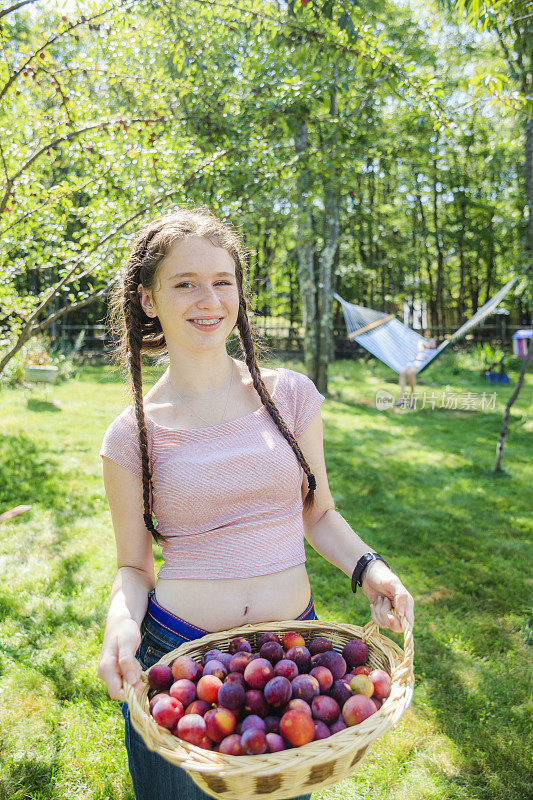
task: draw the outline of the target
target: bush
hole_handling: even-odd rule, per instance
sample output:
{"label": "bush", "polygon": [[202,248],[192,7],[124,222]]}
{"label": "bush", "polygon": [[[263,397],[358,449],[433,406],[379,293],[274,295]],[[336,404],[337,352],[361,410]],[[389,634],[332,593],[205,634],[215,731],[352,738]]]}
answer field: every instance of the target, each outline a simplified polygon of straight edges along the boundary
{"label": "bush", "polygon": [[27,341],[8,363],[0,377],[0,385],[9,386],[23,385],[24,381],[24,367],[34,365],[51,365],[59,367],[56,382],[61,382],[73,378],[78,372],[73,360],[75,348],[68,354],[54,350],[49,337],[45,334],[40,334]]}

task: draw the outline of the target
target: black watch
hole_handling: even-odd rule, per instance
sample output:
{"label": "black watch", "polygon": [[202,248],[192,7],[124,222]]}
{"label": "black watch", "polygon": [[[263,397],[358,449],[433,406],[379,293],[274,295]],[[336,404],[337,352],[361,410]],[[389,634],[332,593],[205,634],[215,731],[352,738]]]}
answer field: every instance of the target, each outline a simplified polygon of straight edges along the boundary
{"label": "black watch", "polygon": [[374,560],[381,560],[385,563],[387,567],[389,566],[383,557],[373,551],[365,554],[358,560],[352,575],[351,584],[352,592],[356,594],[357,585],[362,586],[362,574],[369,563]]}

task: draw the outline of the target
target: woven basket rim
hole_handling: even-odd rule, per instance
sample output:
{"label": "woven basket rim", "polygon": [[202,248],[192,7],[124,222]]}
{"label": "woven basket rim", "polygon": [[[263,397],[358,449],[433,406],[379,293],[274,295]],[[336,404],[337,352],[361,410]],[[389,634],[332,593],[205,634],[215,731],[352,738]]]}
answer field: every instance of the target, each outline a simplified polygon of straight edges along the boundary
{"label": "woven basket rim", "polygon": [[288,766],[296,759],[303,756],[320,758],[324,751],[324,743],[337,752],[349,752],[368,746],[395,726],[412,701],[414,686],[413,660],[414,656],[414,645],[411,625],[403,615],[396,615],[401,622],[404,638],[404,651],[392,640],[380,633],[378,625],[372,621],[363,626],[320,620],[287,620],[244,625],[222,631],[211,632],[204,636],[184,643],[161,658],[156,663],[169,665],[177,656],[198,652],[196,659],[220,642],[228,644],[231,639],[278,630],[283,633],[292,630],[303,632],[313,630],[315,638],[328,631],[346,639],[360,638],[368,644],[371,655],[378,653],[391,665],[391,693],[376,712],[359,724],[350,726],[326,738],[274,753],[258,754],[248,758],[205,749],[181,739],[156,723],[148,710],[148,669],[142,672],[141,678],[145,684],[139,696],[124,678],[124,690],[132,724],[148,748],[189,771],[214,774],[225,778],[252,771],[257,776],[266,775]]}

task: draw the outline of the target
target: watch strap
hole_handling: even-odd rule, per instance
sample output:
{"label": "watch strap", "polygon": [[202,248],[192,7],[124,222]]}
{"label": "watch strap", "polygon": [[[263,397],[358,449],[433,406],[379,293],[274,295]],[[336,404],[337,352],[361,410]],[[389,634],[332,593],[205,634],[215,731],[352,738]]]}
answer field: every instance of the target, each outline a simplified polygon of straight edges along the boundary
{"label": "watch strap", "polygon": [[375,560],[380,560],[384,562],[388,568],[389,566],[385,559],[376,552],[372,551],[364,554],[358,561],[355,567],[352,575],[351,584],[352,592],[356,594],[357,585],[362,586],[362,576],[365,569],[369,563]]}

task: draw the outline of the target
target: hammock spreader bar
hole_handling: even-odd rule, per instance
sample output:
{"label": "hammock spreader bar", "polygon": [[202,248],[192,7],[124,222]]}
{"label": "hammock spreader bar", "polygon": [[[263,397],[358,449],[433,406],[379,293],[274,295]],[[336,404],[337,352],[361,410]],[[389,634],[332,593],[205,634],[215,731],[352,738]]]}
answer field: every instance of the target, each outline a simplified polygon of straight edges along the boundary
{"label": "hammock spreader bar", "polygon": [[[399,374],[417,355],[419,341],[427,341],[423,336],[403,324],[392,315],[350,303],[342,298],[339,294],[329,289],[329,291],[341,304],[349,338],[362,346],[369,352]],[[441,344],[423,365],[414,368],[416,373],[422,372],[450,345],[460,339],[470,330],[490,315],[510,290],[520,276],[515,276],[453,334]],[[318,284],[322,289],[324,284]]]}

